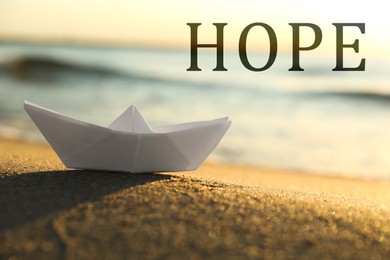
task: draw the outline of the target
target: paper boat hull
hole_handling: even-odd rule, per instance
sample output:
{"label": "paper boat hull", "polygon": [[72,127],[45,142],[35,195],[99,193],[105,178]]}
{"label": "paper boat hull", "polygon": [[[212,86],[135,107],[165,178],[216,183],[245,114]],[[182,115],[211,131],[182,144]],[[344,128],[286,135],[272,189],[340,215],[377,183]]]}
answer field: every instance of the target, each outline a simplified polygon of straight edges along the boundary
{"label": "paper boat hull", "polygon": [[25,109],[64,164],[69,168],[80,169],[118,171],[138,173],[143,172],[157,172],[193,170],[198,168],[216,146],[229,128],[231,121],[224,119],[172,126],[169,130],[162,128],[154,133],[146,133],[146,134],[123,132],[99,126],[68,117],[41,107],[25,102]]}

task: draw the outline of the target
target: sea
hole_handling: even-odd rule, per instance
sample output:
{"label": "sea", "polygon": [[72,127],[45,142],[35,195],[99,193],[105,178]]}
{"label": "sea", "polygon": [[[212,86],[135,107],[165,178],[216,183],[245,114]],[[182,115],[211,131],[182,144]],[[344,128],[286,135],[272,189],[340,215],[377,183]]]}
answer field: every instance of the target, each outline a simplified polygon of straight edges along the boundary
{"label": "sea", "polygon": [[[366,57],[366,71],[337,72],[332,70],[335,66],[335,55],[302,54],[300,62],[305,71],[289,71],[292,57],[290,52],[279,52],[273,66],[263,72],[253,72],[242,66],[237,50],[224,50],[224,64],[228,71],[214,71],[216,55],[214,50],[200,50],[198,60],[201,71],[187,71],[190,64],[189,49],[150,48],[141,46],[115,47],[57,44],[35,44],[3,42],[0,46],[0,137],[39,142],[46,142],[23,109],[23,104],[26,100],[76,118],[104,126],[108,125],[130,105],[135,104],[152,127],[192,121],[207,120],[227,116],[232,120],[232,126],[209,158],[210,161],[240,165],[247,165],[304,171],[308,173],[327,174],[356,178],[390,180],[390,61],[379,57],[374,58]],[[268,59],[268,52],[248,52],[250,63],[262,67]],[[357,66],[363,55],[359,53],[348,57],[348,63]]]}

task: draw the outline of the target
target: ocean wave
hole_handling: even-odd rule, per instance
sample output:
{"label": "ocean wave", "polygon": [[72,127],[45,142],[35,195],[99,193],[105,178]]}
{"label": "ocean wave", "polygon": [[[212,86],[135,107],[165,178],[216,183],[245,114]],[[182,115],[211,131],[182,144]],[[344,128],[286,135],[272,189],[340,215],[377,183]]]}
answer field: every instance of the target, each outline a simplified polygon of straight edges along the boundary
{"label": "ocean wave", "polygon": [[314,91],[316,92],[305,91],[305,92],[298,94],[304,96],[306,99],[307,97],[314,98],[338,98],[342,99],[360,101],[381,102],[390,104],[390,93],[384,93],[364,91]]}
{"label": "ocean wave", "polygon": [[216,84],[187,80],[177,77],[162,76],[140,71],[119,70],[116,68],[104,65],[92,64],[86,64],[75,61],[67,61],[59,58],[31,55],[33,56],[20,56],[4,61],[0,61],[0,75],[10,76],[15,79],[29,81],[50,81],[71,79],[71,80],[87,78],[100,80],[102,78],[120,80],[151,82],[166,84],[197,87],[201,86],[205,87],[209,87]]}
{"label": "ocean wave", "polygon": [[210,90],[212,91],[219,90],[223,91],[227,90],[252,91],[258,92],[259,89],[248,87],[243,89],[241,85],[229,84],[204,80],[200,81],[184,78],[173,74],[165,75],[133,70],[126,68],[122,70],[110,65],[90,64],[85,63],[75,60],[68,61],[57,57],[30,55],[26,56],[20,56],[4,61],[0,61],[0,76],[6,76],[11,77],[16,80],[20,80],[28,82],[46,82],[56,86],[62,86],[61,82],[69,80],[73,82],[76,81],[81,81],[85,79],[94,81],[109,80],[120,81],[125,84],[132,82],[145,82],[153,86],[169,85],[171,87],[190,88],[194,88],[206,91]]}
{"label": "ocean wave", "polygon": [[317,91],[303,90],[293,91],[266,86],[257,84],[247,83],[237,85],[233,82],[229,83],[224,82],[200,81],[168,75],[161,75],[128,69],[122,70],[108,64],[90,64],[78,61],[73,59],[69,61],[61,58],[41,55],[33,55],[22,55],[5,60],[0,61],[0,75],[10,76],[18,80],[33,81],[46,81],[81,80],[85,78],[92,79],[101,80],[102,78],[126,81],[137,81],[162,84],[168,84],[171,86],[175,86],[195,88],[207,90],[236,91],[244,95],[259,96],[287,96],[301,98],[319,98],[323,99],[334,98],[349,100],[389,103],[390,99],[390,93],[385,93],[354,90],[356,91]]}
{"label": "ocean wave", "polygon": [[76,74],[80,76],[92,76],[96,75],[101,76],[111,76],[115,77],[126,76],[122,73],[112,69],[96,65],[87,65],[78,63],[74,63],[63,60],[48,57],[32,56],[20,56],[6,61],[3,61],[0,66],[0,72],[8,74],[16,78],[29,80],[50,78],[54,76],[59,76],[63,75]]}

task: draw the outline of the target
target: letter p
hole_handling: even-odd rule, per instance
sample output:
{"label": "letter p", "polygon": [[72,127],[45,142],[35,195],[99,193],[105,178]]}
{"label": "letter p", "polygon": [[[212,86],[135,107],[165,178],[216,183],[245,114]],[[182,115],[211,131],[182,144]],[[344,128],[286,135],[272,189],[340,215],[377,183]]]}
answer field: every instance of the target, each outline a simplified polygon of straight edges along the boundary
{"label": "letter p", "polygon": [[[292,67],[288,70],[291,71],[305,71],[300,66],[299,60],[300,56],[299,57],[300,51],[302,51],[313,50],[319,46],[322,40],[322,33],[320,27],[314,24],[310,23],[290,23],[288,24],[292,26],[293,38],[292,36],[293,41],[292,46]],[[306,26],[311,28],[314,32],[315,36],[313,44],[309,46],[305,47],[300,47],[299,42],[300,44],[300,27],[302,26]]]}

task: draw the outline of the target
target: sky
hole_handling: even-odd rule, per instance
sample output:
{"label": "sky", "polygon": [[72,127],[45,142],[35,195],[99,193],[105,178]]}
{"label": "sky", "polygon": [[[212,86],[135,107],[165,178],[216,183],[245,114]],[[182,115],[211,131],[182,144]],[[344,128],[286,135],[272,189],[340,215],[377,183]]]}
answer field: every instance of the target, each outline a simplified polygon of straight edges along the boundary
{"label": "sky", "polygon": [[[190,39],[190,32],[187,22],[198,22],[203,23],[199,30],[199,41],[210,43],[215,42],[215,28],[211,23],[220,22],[227,22],[224,33],[225,45],[230,49],[236,48],[242,30],[248,25],[255,22],[261,22],[269,24],[274,30],[277,36],[279,50],[288,52],[291,48],[292,36],[291,27],[288,23],[300,22],[317,24],[323,32],[323,40],[317,51],[325,53],[335,52],[335,28],[331,23],[342,22],[357,22],[366,24],[366,34],[362,34],[355,28],[348,28],[345,32],[346,42],[351,42],[355,39],[359,39],[360,45],[360,52],[378,56],[389,55],[390,35],[390,21],[387,17],[387,10],[386,1],[341,1],[337,0],[317,1],[263,1],[243,0],[239,1],[225,0],[201,0],[193,1],[177,0],[155,1],[95,0],[0,0],[0,39],[16,39],[42,41],[92,43],[107,44],[132,44],[171,47],[188,47]],[[268,37],[264,30],[257,28],[252,30],[248,38],[248,46],[266,51],[269,47]],[[302,31],[302,45],[310,45],[313,40],[313,33],[307,29]]]}

